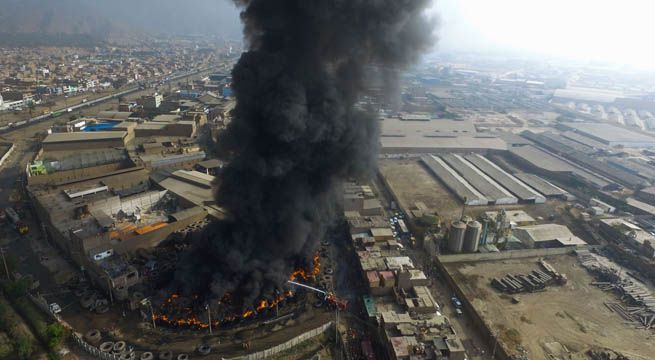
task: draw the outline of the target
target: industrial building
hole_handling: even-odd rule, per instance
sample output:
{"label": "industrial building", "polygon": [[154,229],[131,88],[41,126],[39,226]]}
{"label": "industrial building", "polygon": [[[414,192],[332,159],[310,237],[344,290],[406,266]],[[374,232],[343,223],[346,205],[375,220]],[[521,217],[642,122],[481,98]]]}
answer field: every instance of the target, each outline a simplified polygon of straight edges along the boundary
{"label": "industrial building", "polygon": [[655,244],[655,236],[646,231],[637,225],[620,218],[604,218],[599,221],[602,230],[603,230],[607,233],[612,233],[617,232],[621,235],[623,235],[625,240],[632,242],[632,245],[639,247],[643,246],[647,242],[651,244]]}
{"label": "industrial building", "polygon": [[[101,111],[96,115],[96,119],[101,122],[104,121],[112,121],[116,122],[116,121],[120,122],[125,121],[131,118],[134,114],[128,111]],[[137,117],[133,119],[138,119]]]}
{"label": "industrial building", "polygon": [[594,172],[618,182],[618,183],[632,188],[650,185],[649,180],[640,177],[630,172],[611,166],[601,160],[602,158],[592,156],[593,152],[591,149],[552,133],[541,133],[537,134],[529,131],[524,131],[522,135],[547,149],[553,153]]}
{"label": "industrial building", "polygon": [[655,187],[649,187],[641,189],[639,191],[635,193],[636,197],[643,201],[644,201],[652,205],[655,204]]}
{"label": "industrial building", "polygon": [[40,152],[32,163],[28,164],[26,168],[27,183],[31,185],[44,184],[57,184],[63,182],[71,181],[87,177],[103,176],[109,173],[136,167],[126,150],[121,148],[109,148],[107,149],[91,150]]}
{"label": "industrial building", "polygon": [[557,224],[541,224],[539,225],[522,226],[516,227],[513,231],[513,235],[529,248],[550,248],[555,247],[578,246],[586,245],[586,242],[573,234],[570,231],[566,226]]}
{"label": "industrial building", "polygon": [[578,133],[612,147],[620,146],[630,148],[651,148],[655,147],[655,137],[647,135],[643,133],[627,129],[616,125],[604,123],[563,123],[564,126]]}
{"label": "industrial building", "polygon": [[81,132],[53,133],[48,135],[42,142],[42,147],[44,151],[67,151],[91,149],[124,147],[128,141],[127,132],[113,131],[98,131],[96,132]]}
{"label": "industrial building", "polygon": [[190,207],[201,207],[209,214],[217,218],[222,218],[224,214],[223,210],[214,202],[212,190],[212,185],[214,177],[197,171],[177,170],[173,171],[167,170],[154,171],[149,178],[160,188],[168,191],[176,195],[183,206]]}
{"label": "industrial building", "polygon": [[439,156],[449,165],[455,170],[469,183],[474,187],[486,198],[491,202],[498,205],[507,204],[516,204],[519,200],[488,176],[482,172],[468,161],[461,156],[456,154],[448,154]]}
{"label": "industrial building", "polygon": [[[511,227],[520,226],[532,225],[536,222],[534,218],[522,210],[505,210],[504,213],[505,213],[504,218],[509,223]],[[500,212],[496,211],[486,211],[485,216],[489,219],[499,219],[498,218]]]}
{"label": "industrial building", "polygon": [[181,169],[190,170],[198,163],[206,158],[206,155],[204,151],[188,151],[190,152],[174,153],[176,152],[166,153],[159,153],[139,155],[139,159],[143,165],[145,167],[150,170],[163,169]]}
{"label": "industrial building", "polygon": [[520,180],[529,186],[548,198],[564,197],[569,193],[548,181],[536,175],[527,173],[514,173],[513,175]]}
{"label": "industrial building", "polygon": [[368,185],[359,185],[355,183],[345,183],[344,186],[343,205],[345,211],[355,211],[364,216],[377,216],[382,215],[382,205]]}
{"label": "industrial building", "polygon": [[215,176],[219,174],[224,165],[223,161],[216,159],[207,159],[196,164],[194,168],[197,171],[205,173],[209,175]]}
{"label": "industrial building", "polygon": [[483,156],[479,154],[468,154],[465,158],[501,185],[517,196],[520,200],[525,202],[542,203],[546,200],[544,196],[528,186],[512,175],[506,172]]}
{"label": "industrial building", "polygon": [[510,155],[515,162],[529,170],[547,177],[558,179],[564,182],[577,181],[597,189],[606,189],[614,186],[613,182],[605,178],[595,174],[583,168],[542,149],[531,145],[514,147],[509,150]]}
{"label": "industrial building", "polygon": [[125,261],[124,256],[133,252],[140,248],[147,248],[155,246],[164,240],[172,233],[204,219],[208,213],[199,206],[185,207],[180,199],[169,191],[153,189],[148,186],[147,175],[143,170],[136,169],[122,174],[110,174],[106,177],[82,179],[54,186],[31,185],[29,192],[38,216],[49,238],[73,260],[79,265],[84,267],[93,280],[100,286],[113,293],[117,299],[123,299],[127,297],[129,287],[140,282],[138,272]]}
{"label": "industrial building", "polygon": [[407,153],[420,154],[440,152],[458,152],[462,153],[474,151],[507,150],[507,145],[504,140],[494,135],[478,133],[471,121],[460,121],[443,119],[424,121],[425,120],[415,121],[392,118],[386,118],[381,121],[381,134],[380,138],[381,150],[382,154],[403,154]]}
{"label": "industrial building", "polygon": [[462,201],[467,205],[487,205],[490,201],[469,183],[453,169],[440,158],[432,155],[421,156],[421,161],[425,164],[432,174],[441,180],[447,188],[451,191]]}
{"label": "industrial building", "polygon": [[160,122],[156,121],[146,122],[138,124],[134,130],[135,137],[139,138],[148,137],[191,137],[195,135],[196,131],[196,124],[194,121],[186,120],[182,120],[173,122],[163,121]]}

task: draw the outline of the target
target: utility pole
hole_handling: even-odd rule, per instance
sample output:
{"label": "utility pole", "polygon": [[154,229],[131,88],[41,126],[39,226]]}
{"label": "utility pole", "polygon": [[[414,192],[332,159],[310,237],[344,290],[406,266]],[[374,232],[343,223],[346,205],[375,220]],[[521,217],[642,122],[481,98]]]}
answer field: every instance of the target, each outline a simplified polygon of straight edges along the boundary
{"label": "utility pole", "polygon": [[3,263],[6,274],[7,280],[11,280],[10,278],[10,274],[6,260],[4,254],[4,248],[0,247],[0,255],[2,258]]}
{"label": "utility pole", "polygon": [[209,304],[206,304],[205,307],[207,311],[208,316],[209,332],[211,336],[212,334],[212,326],[211,313]]}
{"label": "utility pole", "polygon": [[151,315],[151,317],[153,328],[154,329],[156,330],[156,325],[154,313],[151,301],[152,300],[148,299],[148,304],[150,309]]}
{"label": "utility pole", "polygon": [[336,314],[335,329],[335,342],[337,350],[338,358],[340,359],[342,358],[341,351],[339,351],[340,346],[339,341],[339,327],[338,329],[339,323],[339,309],[337,304],[335,314]]}
{"label": "utility pole", "polygon": [[113,306],[113,300],[112,287],[111,282],[109,277],[107,277],[108,291],[109,291],[110,301]]}

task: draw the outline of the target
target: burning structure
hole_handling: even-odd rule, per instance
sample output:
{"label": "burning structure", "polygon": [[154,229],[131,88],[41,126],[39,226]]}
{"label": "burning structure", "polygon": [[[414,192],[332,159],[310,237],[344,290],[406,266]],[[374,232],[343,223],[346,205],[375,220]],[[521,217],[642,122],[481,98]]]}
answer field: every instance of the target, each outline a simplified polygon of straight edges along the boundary
{"label": "burning structure", "polygon": [[238,0],[249,50],[244,52],[233,71],[233,87],[237,100],[232,121],[217,145],[228,160],[215,194],[217,204],[230,213],[227,220],[216,222],[194,240],[194,246],[179,263],[174,286],[188,296],[198,294],[217,303],[229,293],[234,305],[247,311],[272,302],[285,290],[284,285],[296,268],[306,268],[318,243],[339,212],[337,188],[343,180],[352,177],[364,177],[373,172],[378,146],[378,126],[376,117],[357,106],[371,72],[378,74],[388,89],[393,89],[398,70],[416,59],[432,42],[432,21],[424,15],[428,0],[360,1],[322,0],[309,3],[305,1]]}

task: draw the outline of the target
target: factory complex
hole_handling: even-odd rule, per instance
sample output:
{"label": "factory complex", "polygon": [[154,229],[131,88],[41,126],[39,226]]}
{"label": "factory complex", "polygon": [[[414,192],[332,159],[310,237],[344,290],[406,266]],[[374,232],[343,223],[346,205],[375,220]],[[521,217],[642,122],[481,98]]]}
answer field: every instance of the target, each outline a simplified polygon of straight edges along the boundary
{"label": "factory complex", "polygon": [[222,216],[221,210],[211,202],[211,184],[214,177],[207,174],[208,169],[195,166],[207,158],[196,142],[197,129],[208,123],[207,115],[199,116],[197,108],[205,106],[199,103],[195,107],[175,115],[157,115],[151,123],[164,124],[156,133],[142,133],[143,126],[149,126],[150,122],[144,121],[134,112],[101,112],[96,117],[72,120],[67,124],[53,127],[43,140],[41,149],[34,160],[25,167],[27,191],[43,229],[50,239],[84,270],[93,282],[117,300],[127,300],[143,279],[143,270],[136,267],[130,261],[138,251],[155,248],[175,234],[204,222],[208,216],[217,218]]}

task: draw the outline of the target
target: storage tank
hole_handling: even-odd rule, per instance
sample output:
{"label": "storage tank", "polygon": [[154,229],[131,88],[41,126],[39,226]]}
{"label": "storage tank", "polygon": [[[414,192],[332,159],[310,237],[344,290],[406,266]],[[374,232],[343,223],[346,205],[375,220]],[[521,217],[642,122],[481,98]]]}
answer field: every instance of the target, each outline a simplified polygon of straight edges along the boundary
{"label": "storage tank", "polygon": [[466,233],[465,231],[463,250],[466,252],[477,252],[478,248],[479,241],[481,234],[482,230],[482,226],[480,222],[476,221],[469,221],[466,227]]}
{"label": "storage tank", "polygon": [[465,234],[466,230],[466,224],[461,221],[455,221],[451,223],[448,240],[448,250],[452,253],[458,253],[462,252],[464,241]]}

